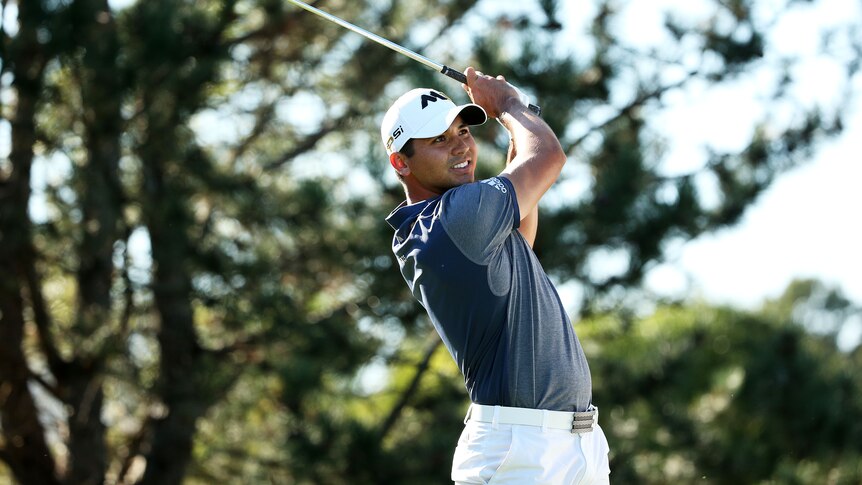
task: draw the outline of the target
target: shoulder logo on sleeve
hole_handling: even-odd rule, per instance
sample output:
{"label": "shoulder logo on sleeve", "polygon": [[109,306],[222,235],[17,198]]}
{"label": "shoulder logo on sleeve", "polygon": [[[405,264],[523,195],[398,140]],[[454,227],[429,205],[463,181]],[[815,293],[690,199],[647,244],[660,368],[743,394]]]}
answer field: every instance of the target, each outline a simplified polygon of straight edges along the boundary
{"label": "shoulder logo on sleeve", "polygon": [[505,194],[508,192],[506,185],[497,177],[493,177],[480,182],[491,186],[495,188],[501,192]]}

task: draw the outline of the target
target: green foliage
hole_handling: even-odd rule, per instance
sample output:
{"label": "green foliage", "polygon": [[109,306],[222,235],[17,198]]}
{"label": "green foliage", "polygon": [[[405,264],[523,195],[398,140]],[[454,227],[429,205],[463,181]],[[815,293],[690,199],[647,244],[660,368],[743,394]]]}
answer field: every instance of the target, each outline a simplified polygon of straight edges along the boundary
{"label": "green foliage", "polygon": [[[404,198],[378,142],[378,118],[396,94],[420,84],[463,96],[447,78],[283,2],[270,0],[140,1],[116,11],[106,0],[36,1],[3,2],[0,42],[0,118],[10,154],[0,161],[0,474],[22,483],[440,483],[448,480],[451,455],[468,403],[457,371],[399,276],[389,249],[392,233],[382,219]],[[859,309],[836,292],[814,282],[800,282],[757,315],[707,307],[663,308],[644,320],[602,310],[620,305],[620,289],[635,293],[646,269],[663,258],[666,245],[731,225],[781,173],[807,160],[823,139],[840,134],[843,112],[834,106],[795,106],[791,95],[793,60],[779,60],[784,77],[764,103],[793,110],[791,121],[761,119],[745,147],[736,151],[710,147],[699,170],[674,176],[661,172],[662,146],[668,135],[650,122],[668,95],[696,83],[718,87],[741,80],[770,61],[769,22],[753,14],[753,2],[715,2],[707,19],[667,17],[668,44],[650,48],[631,45],[614,24],[619,12],[614,2],[598,2],[575,51],[561,1],[542,0],[530,15],[476,0],[425,2],[327,1],[325,9],[452,66],[478,65],[485,73],[501,73],[536,98],[580,173],[568,170],[548,198],[536,248],[549,273],[584,286],[583,313],[595,315],[577,328],[593,363],[596,396],[611,438],[616,481],[639,483],[676,481],[813,483],[827,473],[837,483],[859,482],[859,431],[853,424],[860,409],[857,375],[861,356],[835,352],[836,333]],[[476,132],[481,142],[484,177],[499,172],[507,140],[491,122]],[[625,255],[627,269],[611,276],[593,274],[591,258],[609,251]],[[846,59],[848,79],[859,69],[858,49]],[[586,194],[567,193],[570,181],[586,182]],[[715,193],[704,193],[703,179],[714,182]]]}
{"label": "green foliage", "polygon": [[613,477],[623,483],[783,483],[816,484],[828,475],[837,483],[857,483],[862,477],[859,466],[862,402],[859,398],[859,360],[837,350],[834,340],[811,335],[799,321],[778,316],[766,306],[763,312],[746,313],[730,309],[697,305],[661,308],[647,318],[627,321],[612,315],[592,318],[578,325],[580,339],[586,342],[594,378],[594,398],[602,413],[601,423],[610,440]]}

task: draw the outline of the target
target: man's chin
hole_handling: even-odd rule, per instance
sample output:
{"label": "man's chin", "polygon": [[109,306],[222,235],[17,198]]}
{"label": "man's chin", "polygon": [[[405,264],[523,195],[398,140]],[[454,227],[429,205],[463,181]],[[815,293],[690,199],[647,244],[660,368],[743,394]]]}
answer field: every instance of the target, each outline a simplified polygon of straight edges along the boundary
{"label": "man's chin", "polygon": [[472,177],[466,177],[457,181],[456,180],[450,188],[453,188],[475,182],[475,177],[471,176]]}

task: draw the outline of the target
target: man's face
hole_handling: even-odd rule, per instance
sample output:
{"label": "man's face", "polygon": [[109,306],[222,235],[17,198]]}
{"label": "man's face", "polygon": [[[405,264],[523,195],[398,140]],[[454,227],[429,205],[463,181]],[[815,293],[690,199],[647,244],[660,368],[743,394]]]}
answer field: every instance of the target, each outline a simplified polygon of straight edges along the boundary
{"label": "man's face", "polygon": [[410,183],[418,184],[422,190],[439,195],[451,188],[473,182],[475,178],[475,169],[477,157],[477,146],[468,126],[459,116],[453,121],[448,130],[435,138],[413,139],[414,155],[406,160],[412,179]]}

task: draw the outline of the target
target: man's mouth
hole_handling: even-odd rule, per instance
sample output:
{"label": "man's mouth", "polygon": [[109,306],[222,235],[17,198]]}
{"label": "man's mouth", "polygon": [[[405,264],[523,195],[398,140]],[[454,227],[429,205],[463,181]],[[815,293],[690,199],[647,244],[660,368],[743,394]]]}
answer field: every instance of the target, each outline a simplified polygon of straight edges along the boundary
{"label": "man's mouth", "polygon": [[451,168],[457,169],[461,169],[466,168],[469,164],[469,160],[467,160],[463,162],[455,165]]}

